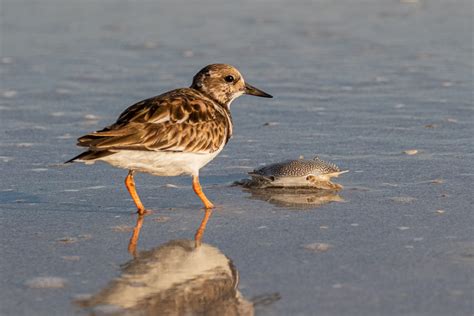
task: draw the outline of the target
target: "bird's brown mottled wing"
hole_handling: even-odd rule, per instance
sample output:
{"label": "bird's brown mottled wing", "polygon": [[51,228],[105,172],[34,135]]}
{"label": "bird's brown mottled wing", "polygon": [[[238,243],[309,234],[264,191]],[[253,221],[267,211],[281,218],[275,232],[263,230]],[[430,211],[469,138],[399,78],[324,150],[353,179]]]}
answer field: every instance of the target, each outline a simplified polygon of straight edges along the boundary
{"label": "bird's brown mottled wing", "polygon": [[148,99],[131,106],[120,115],[116,123],[96,132],[84,136],[78,139],[78,145],[94,150],[134,150],[190,152],[197,153],[210,153],[216,151],[230,136],[230,126],[224,109],[215,107],[210,100],[206,99],[198,92],[192,89],[178,89],[153,98]]}

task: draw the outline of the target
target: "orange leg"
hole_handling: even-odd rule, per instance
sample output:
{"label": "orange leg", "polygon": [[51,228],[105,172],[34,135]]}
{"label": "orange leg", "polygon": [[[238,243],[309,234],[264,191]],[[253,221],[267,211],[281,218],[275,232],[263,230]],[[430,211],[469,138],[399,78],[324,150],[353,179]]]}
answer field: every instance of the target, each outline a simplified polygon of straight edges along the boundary
{"label": "orange leg", "polygon": [[198,247],[202,244],[201,243],[202,237],[206,228],[207,223],[212,213],[212,209],[209,209],[209,208],[205,210],[205,214],[203,219],[200,225],[195,234],[195,246]]}
{"label": "orange leg", "polygon": [[145,214],[146,211],[136,191],[135,183],[133,177],[134,171],[130,170],[125,180],[125,184],[129,193],[131,196],[137,208],[137,213],[141,215]]}
{"label": "orange leg", "polygon": [[140,233],[143,223],[144,215],[140,214],[139,214],[137,218],[137,221],[133,231],[133,233],[130,239],[128,247],[128,252],[135,258],[137,253],[136,252],[137,245]]}
{"label": "orange leg", "polygon": [[208,199],[203,192],[200,184],[198,176],[194,176],[193,174],[193,187],[194,191],[198,196],[204,204],[205,208],[208,209],[214,208],[214,205]]}

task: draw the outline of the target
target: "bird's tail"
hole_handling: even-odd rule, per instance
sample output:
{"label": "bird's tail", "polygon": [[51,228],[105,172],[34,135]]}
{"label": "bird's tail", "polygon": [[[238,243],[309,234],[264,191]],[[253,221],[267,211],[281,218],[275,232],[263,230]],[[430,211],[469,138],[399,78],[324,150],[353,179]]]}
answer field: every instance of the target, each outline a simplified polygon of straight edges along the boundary
{"label": "bird's tail", "polygon": [[106,150],[100,151],[94,151],[91,150],[84,152],[65,162],[65,164],[70,163],[77,161],[91,161],[114,154],[114,152]]}

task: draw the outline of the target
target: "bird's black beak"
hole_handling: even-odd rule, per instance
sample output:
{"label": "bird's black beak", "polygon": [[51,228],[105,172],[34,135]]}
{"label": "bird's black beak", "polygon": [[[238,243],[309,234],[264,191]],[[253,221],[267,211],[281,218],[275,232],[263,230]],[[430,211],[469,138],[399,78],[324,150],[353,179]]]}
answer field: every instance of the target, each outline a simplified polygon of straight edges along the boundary
{"label": "bird's black beak", "polygon": [[274,97],[272,95],[268,94],[261,90],[256,88],[251,85],[247,83],[245,83],[245,94],[261,97],[270,98]]}

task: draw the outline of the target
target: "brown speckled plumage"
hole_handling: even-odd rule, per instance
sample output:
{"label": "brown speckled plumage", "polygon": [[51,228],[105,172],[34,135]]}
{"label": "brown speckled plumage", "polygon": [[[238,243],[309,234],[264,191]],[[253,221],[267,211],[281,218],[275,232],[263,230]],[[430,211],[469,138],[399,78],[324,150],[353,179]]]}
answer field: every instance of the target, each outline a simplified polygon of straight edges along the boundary
{"label": "brown speckled plumage", "polygon": [[99,131],[84,136],[78,139],[78,146],[87,147],[94,151],[107,150],[130,150],[165,151],[203,153],[211,153],[217,150],[222,144],[227,142],[232,134],[232,123],[230,113],[226,108],[217,105],[210,99],[197,90],[190,88],[184,88],[171,91],[161,95],[136,103],[123,112],[115,123]]}

